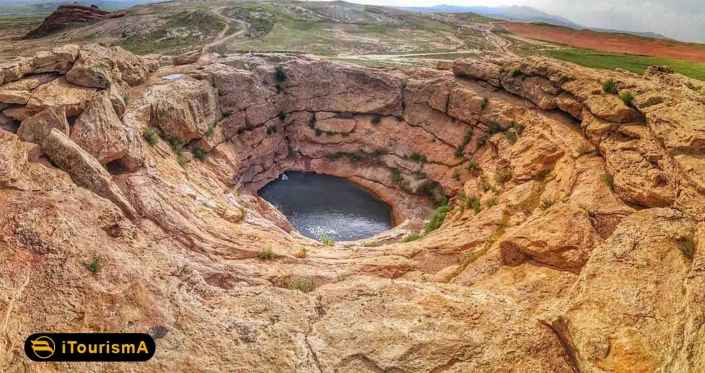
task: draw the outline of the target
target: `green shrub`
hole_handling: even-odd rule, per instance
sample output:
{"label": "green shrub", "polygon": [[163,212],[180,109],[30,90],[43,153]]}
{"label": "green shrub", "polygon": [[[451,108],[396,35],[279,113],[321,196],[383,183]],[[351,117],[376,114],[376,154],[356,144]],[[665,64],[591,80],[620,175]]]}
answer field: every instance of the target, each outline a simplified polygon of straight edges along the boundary
{"label": "green shrub", "polygon": [[403,179],[402,178],[401,173],[398,169],[394,168],[390,170],[391,176],[391,178],[393,183],[398,185],[399,184],[401,183]]}
{"label": "green shrub", "polygon": [[453,172],[452,177],[457,181],[461,180],[460,179],[460,171],[457,169],[456,168]]}
{"label": "green shrub", "polygon": [[197,159],[201,161],[204,161],[207,157],[207,152],[199,147],[196,147],[192,149],[192,153],[195,159]]}
{"label": "green shrub", "polygon": [[496,122],[492,121],[493,122],[490,122],[488,126],[488,130],[487,130],[489,135],[493,135],[502,132],[502,128],[500,124]]}
{"label": "green shrub", "polygon": [[287,113],[286,113],[282,111],[280,111],[278,115],[278,117],[281,121],[285,121],[287,117]]}
{"label": "green shrub", "polygon": [[446,204],[442,204],[434,210],[430,220],[425,226],[425,235],[439,228],[443,223],[449,211],[449,206]]}
{"label": "green shrub", "polygon": [[513,78],[514,77],[518,77],[522,75],[522,71],[520,69],[516,68],[514,69],[513,69],[511,74]]}
{"label": "green shrub", "polygon": [[377,124],[381,123],[382,117],[379,115],[374,115],[371,120],[371,123],[374,125],[379,125]]}
{"label": "green shrub", "polygon": [[281,83],[285,82],[288,78],[283,66],[279,65],[275,68],[275,73],[274,77],[276,82]]}
{"label": "green shrub", "polygon": [[309,278],[294,278],[296,279],[290,280],[287,287],[291,290],[296,290],[300,291],[304,293],[308,293],[312,291],[316,288],[315,284],[313,280]]}
{"label": "green shrub", "polygon": [[504,134],[505,137],[511,144],[515,144],[517,142],[518,138],[518,137],[515,131],[509,130],[510,131],[505,131]]}
{"label": "green shrub", "polygon": [[328,246],[334,246],[335,242],[335,241],[330,238],[327,234],[324,233],[319,236],[319,240],[323,245]]}
{"label": "green shrub", "polygon": [[275,259],[276,256],[271,248],[266,248],[257,253],[257,258],[261,260],[267,261]]}
{"label": "green shrub", "polygon": [[476,160],[474,159],[470,159],[466,167],[468,171],[473,172],[477,171],[479,170],[479,166]]}
{"label": "green shrub", "polygon": [[618,91],[617,84],[614,80],[610,79],[604,82],[603,83],[602,88],[604,93],[615,94],[617,94]]}
{"label": "green shrub", "polygon": [[631,92],[625,91],[620,94],[620,99],[628,106],[633,106],[633,102],[635,98],[633,94]]}
{"label": "green shrub", "polygon": [[99,260],[97,257],[93,257],[91,261],[84,264],[89,271],[94,274],[96,274],[101,268]]}
{"label": "green shrub", "polygon": [[489,102],[488,98],[482,98],[481,104],[480,105],[482,110],[483,110],[487,107]]}
{"label": "green shrub", "polygon": [[420,163],[426,163],[427,161],[427,157],[424,155],[419,153],[413,152],[409,157],[409,159],[415,162]]}
{"label": "green shrub", "polygon": [[540,202],[540,207],[542,210],[546,210],[548,209],[554,205],[555,201],[546,199],[545,199]]}
{"label": "green shrub", "polygon": [[496,197],[491,197],[487,202],[487,207],[490,208],[491,208],[497,205],[498,202]]}
{"label": "green shrub", "polygon": [[692,238],[688,237],[689,238],[685,238],[678,241],[679,248],[684,256],[687,258],[692,260],[695,253],[695,248],[696,246],[694,241]]}
{"label": "green shrub", "polygon": [[210,124],[205,134],[206,137],[212,137],[214,133],[215,124]]}
{"label": "green shrub", "polygon": [[614,191],[615,188],[614,183],[614,179],[612,175],[608,174],[604,174],[602,177],[603,182],[606,184],[611,191]]}
{"label": "green shrub", "polygon": [[404,243],[411,242],[421,239],[423,237],[420,233],[414,232],[416,233],[412,233],[402,239],[403,244]]}
{"label": "green shrub", "polygon": [[144,129],[143,133],[143,137],[148,144],[152,146],[156,145],[158,143],[159,137],[158,133],[154,128],[148,127]]}
{"label": "green shrub", "polygon": [[472,196],[467,199],[466,203],[468,207],[473,209],[474,213],[477,215],[481,210],[481,203],[479,198]]}
{"label": "green shrub", "polygon": [[512,176],[512,172],[510,168],[508,167],[504,167],[497,170],[495,176],[495,181],[500,184],[503,184],[511,180]]}

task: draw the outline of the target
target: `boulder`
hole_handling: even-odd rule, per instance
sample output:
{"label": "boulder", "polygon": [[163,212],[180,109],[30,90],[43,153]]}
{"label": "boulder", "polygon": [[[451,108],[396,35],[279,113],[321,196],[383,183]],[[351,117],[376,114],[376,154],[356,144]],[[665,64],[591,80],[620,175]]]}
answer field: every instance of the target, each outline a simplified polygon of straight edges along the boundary
{"label": "boulder", "polygon": [[32,63],[32,74],[45,73],[54,73],[65,74],[72,66],[78,56],[79,48],[77,45],[68,44],[54,49],[50,51],[42,51],[35,54]]}
{"label": "boulder", "polygon": [[31,93],[27,91],[9,90],[4,89],[0,88],[0,103],[25,105],[28,101],[31,96]]}
{"label": "boulder", "polygon": [[702,305],[705,298],[705,277],[702,270],[703,246],[694,222],[677,211],[669,209],[650,209],[635,213],[624,220],[610,238],[602,245],[597,246],[568,297],[568,304],[553,324],[573,353],[578,370],[582,372],[698,372],[705,370],[705,351],[703,347],[705,309]]}
{"label": "boulder", "polygon": [[521,225],[507,233],[500,243],[503,262],[508,265],[519,265],[527,260],[531,260],[560,269],[578,273],[587,261],[594,247],[600,243],[601,239],[591,224],[590,217],[586,211],[570,204],[561,203],[553,206],[544,211],[539,209],[536,213]]}
{"label": "boulder", "polygon": [[559,340],[550,329],[527,316],[526,311],[508,298],[484,291],[440,284],[428,285],[403,281],[393,281],[374,278],[358,277],[353,280],[324,286],[315,290],[321,305],[321,313],[314,322],[307,339],[319,362],[320,371],[355,372],[424,372],[445,371],[462,372],[485,371],[499,371],[572,372]]}
{"label": "boulder", "polygon": [[467,122],[471,122],[477,120],[480,114],[488,104],[488,99],[477,95],[477,93],[473,91],[461,88],[455,88],[450,93],[448,103],[448,115],[454,118]]}
{"label": "boulder", "polygon": [[18,136],[24,141],[30,142],[38,144],[42,144],[43,140],[48,136],[52,129],[56,129],[65,134],[68,135],[70,129],[66,117],[64,109],[60,107],[58,108],[48,108],[37,114],[22,121],[17,133]]}
{"label": "boulder", "polygon": [[60,168],[68,173],[77,185],[84,187],[98,195],[111,201],[121,209],[126,216],[133,218],[137,216],[136,212],[115,183],[112,180],[111,176],[96,159],[74,142],[67,136],[57,129],[52,129],[48,136],[44,139],[41,145],[43,152]]}
{"label": "boulder", "polygon": [[106,93],[102,93],[90,102],[84,111],[77,119],[71,130],[70,137],[73,141],[97,159],[100,163],[105,164],[111,161],[122,158],[126,154],[127,150],[128,135],[126,129],[118,116],[115,112],[111,101]]}
{"label": "boulder", "polygon": [[149,68],[143,59],[119,47],[108,48],[97,44],[89,44],[81,47],[80,53],[78,58],[72,69],[66,75],[66,79],[71,83],[85,87],[93,88],[106,89],[116,82],[123,82],[131,86],[139,85],[145,81],[150,73]]}
{"label": "boulder", "polygon": [[151,62],[124,49],[118,46],[116,46],[111,48],[111,57],[115,64],[115,68],[119,71],[121,80],[131,86],[135,86],[141,84],[146,81],[150,73],[156,71],[158,67],[155,62]]}
{"label": "boulder", "polygon": [[66,80],[71,83],[83,87],[103,89],[109,88],[113,80],[113,74],[114,62],[111,58],[110,49],[99,45],[89,45],[82,48],[79,56],[76,62],[71,69],[66,75]]}
{"label": "boulder", "polygon": [[67,117],[73,117],[79,115],[84,109],[90,101],[92,101],[96,94],[96,89],[81,87],[69,83],[65,78],[61,77],[39,87],[33,91],[32,95],[27,104],[27,109],[34,112],[38,112],[50,107],[57,108],[64,108],[66,112]]}
{"label": "boulder", "polygon": [[160,128],[168,138],[177,139],[185,143],[203,136],[214,123],[221,117],[217,103],[217,92],[207,81],[200,81],[190,78],[185,78],[153,86],[148,89],[145,94],[146,101],[152,105],[153,114],[152,124]]}
{"label": "boulder", "polygon": [[620,123],[638,122],[642,119],[641,114],[634,109],[628,106],[616,95],[591,95],[584,103],[588,110],[597,117],[611,122]]}
{"label": "boulder", "polygon": [[464,59],[459,59],[454,62],[453,69],[454,74],[459,77],[468,77],[484,81],[496,87],[500,87],[500,79],[502,72],[502,67],[496,64],[487,61]]}
{"label": "boulder", "polygon": [[4,84],[16,81],[22,78],[28,74],[32,71],[32,59],[20,57],[15,59],[11,61],[5,62],[0,63],[0,84]]}
{"label": "boulder", "polygon": [[8,83],[4,85],[0,86],[0,91],[10,90],[11,91],[21,91],[30,92],[41,85],[45,84],[57,78],[57,74],[47,73],[41,74],[34,74],[13,82]]}

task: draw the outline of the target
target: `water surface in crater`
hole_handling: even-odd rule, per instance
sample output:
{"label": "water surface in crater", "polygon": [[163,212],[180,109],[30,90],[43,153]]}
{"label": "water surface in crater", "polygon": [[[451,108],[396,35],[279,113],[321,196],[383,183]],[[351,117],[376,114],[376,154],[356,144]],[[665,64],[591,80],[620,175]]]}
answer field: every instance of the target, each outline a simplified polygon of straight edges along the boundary
{"label": "water surface in crater", "polygon": [[344,179],[333,176],[299,172],[287,172],[276,180],[271,182],[259,191],[260,196],[278,208],[303,235],[316,239],[326,237],[336,241],[356,240],[370,237],[392,228],[390,207],[362,188]]}

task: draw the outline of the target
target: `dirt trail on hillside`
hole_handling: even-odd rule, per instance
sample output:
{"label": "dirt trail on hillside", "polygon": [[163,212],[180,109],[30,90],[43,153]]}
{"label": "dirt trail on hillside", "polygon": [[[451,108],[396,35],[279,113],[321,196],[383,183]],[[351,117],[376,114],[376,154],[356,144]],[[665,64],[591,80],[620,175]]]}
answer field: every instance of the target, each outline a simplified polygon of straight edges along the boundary
{"label": "dirt trail on hillside", "polygon": [[[207,53],[216,47],[221,45],[232,39],[239,37],[245,34],[249,25],[245,22],[241,20],[229,17],[223,14],[223,10],[227,8],[222,7],[214,10],[214,14],[219,18],[225,22],[225,26],[221,32],[217,35],[214,41],[205,45],[202,50],[202,54]],[[240,24],[242,29],[230,35],[227,34],[231,31],[232,26],[231,25],[232,22],[236,22]]]}

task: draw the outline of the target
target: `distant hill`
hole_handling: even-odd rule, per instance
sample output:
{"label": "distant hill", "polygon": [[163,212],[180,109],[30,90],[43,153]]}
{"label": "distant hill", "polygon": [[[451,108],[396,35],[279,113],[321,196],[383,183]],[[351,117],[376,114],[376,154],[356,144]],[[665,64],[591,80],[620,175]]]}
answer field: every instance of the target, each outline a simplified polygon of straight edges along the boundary
{"label": "distant hill", "polygon": [[581,29],[583,27],[563,17],[552,15],[531,7],[523,6],[505,6],[501,7],[469,6],[437,5],[430,7],[405,7],[402,9],[423,13],[473,13],[484,16],[498,19],[537,23],[544,23],[577,29]]}
{"label": "distant hill", "polygon": [[60,6],[65,5],[75,4],[88,6],[95,5],[104,10],[114,10],[125,9],[133,6],[157,2],[157,0],[72,0],[60,1],[38,0],[12,1],[4,3],[0,7],[0,16],[30,16],[35,15],[37,16],[50,14]]}

